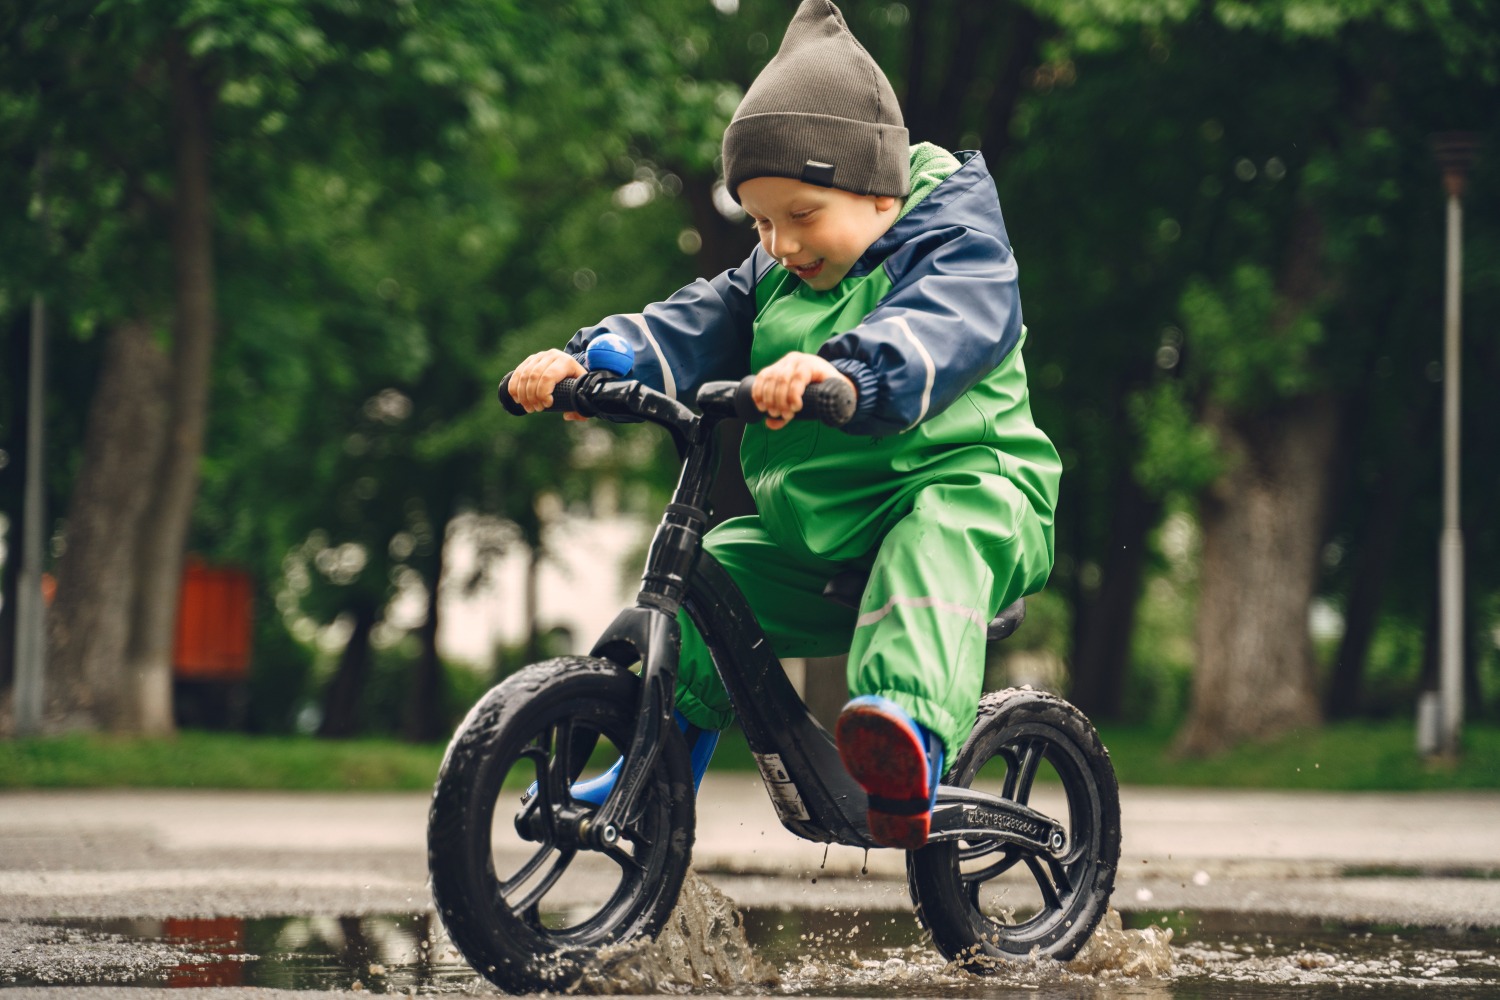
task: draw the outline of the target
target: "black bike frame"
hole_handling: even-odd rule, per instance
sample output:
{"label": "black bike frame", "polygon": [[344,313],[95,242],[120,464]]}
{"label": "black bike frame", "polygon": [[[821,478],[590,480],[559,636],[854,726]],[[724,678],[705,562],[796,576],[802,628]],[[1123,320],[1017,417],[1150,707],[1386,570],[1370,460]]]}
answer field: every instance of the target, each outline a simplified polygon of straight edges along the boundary
{"label": "black bike frame", "polygon": [[[812,716],[796,692],[738,587],[702,544],[708,523],[708,493],[720,461],[716,427],[724,418],[748,415],[733,402],[738,383],[709,383],[698,394],[701,417],[678,402],[637,382],[585,378],[558,404],[585,414],[645,419],[670,431],[684,462],[678,484],[654,535],[635,605],[622,611],[596,642],[592,654],[628,667],[641,663],[642,702],[621,775],[583,836],[609,842],[647,782],[664,732],[671,726],[681,641],[677,613],[682,607],[703,636],[783,825],[802,838],[866,848],[878,847],[868,833],[866,793],[844,769],[831,735]],[[928,841],[1002,839],[1041,853],[1060,854],[1067,841],[1062,827],[1053,819],[1012,800],[946,784],[940,787]]]}

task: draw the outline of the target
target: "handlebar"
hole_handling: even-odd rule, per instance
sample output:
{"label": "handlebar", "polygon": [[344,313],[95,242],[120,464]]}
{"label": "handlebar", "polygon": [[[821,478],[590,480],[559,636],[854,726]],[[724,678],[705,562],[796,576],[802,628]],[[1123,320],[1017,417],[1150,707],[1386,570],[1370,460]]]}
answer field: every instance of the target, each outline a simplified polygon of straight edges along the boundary
{"label": "handlebar", "polygon": [[[549,412],[579,412],[588,417],[603,412],[659,422],[660,405],[647,406],[647,401],[660,395],[635,382],[617,379],[608,372],[595,370],[576,378],[565,378],[554,387],[552,404],[545,408]],[[704,413],[722,417],[736,417],[750,424],[762,421],[767,416],[753,403],[752,392],[755,375],[737,381],[705,382],[697,396],[697,404]],[[831,427],[841,427],[853,417],[856,401],[852,387],[842,378],[809,384],[803,394],[803,406],[793,419],[816,419]],[[499,400],[508,412],[519,417],[527,413],[509,393],[510,372],[501,381],[496,392]],[[626,384],[647,390],[642,393],[620,393]],[[606,387],[610,389],[607,409],[600,409]]]}
{"label": "handlebar", "polygon": [[[604,374],[591,372],[581,377],[570,377],[562,379],[553,389],[553,403],[545,408],[545,412],[586,412],[579,409],[580,386],[586,385],[592,376]],[[511,395],[508,387],[514,372],[510,372],[503,377],[497,388],[497,399],[510,414],[517,416],[525,416],[529,414]],[[604,378],[593,378],[594,383],[603,382]]]}

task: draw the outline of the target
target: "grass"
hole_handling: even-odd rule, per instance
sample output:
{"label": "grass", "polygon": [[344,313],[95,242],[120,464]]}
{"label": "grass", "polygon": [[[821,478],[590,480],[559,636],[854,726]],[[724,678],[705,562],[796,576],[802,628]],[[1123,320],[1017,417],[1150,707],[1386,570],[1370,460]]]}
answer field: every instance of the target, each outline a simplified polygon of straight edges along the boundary
{"label": "grass", "polygon": [[439,745],[416,745],[381,739],[319,740],[308,737],[264,736],[185,730],[173,739],[149,739],[76,734],[67,736],[0,742],[0,788],[86,788],[109,787],[315,790],[430,790],[445,749]]}
{"label": "grass", "polygon": [[1464,753],[1456,760],[1428,760],[1416,753],[1414,724],[1401,721],[1339,723],[1288,735],[1265,745],[1244,746],[1209,760],[1180,759],[1171,753],[1172,730],[1101,726],[1101,734],[1122,784],[1177,786],[1332,790],[1338,791],[1500,789],[1500,726],[1471,724],[1464,731]]}
{"label": "grass", "polygon": [[[430,790],[445,748],[378,739],[330,741],[309,738],[187,731],[170,740],[81,735],[0,742],[0,789],[124,787],[319,790]],[[1468,726],[1464,755],[1455,762],[1426,762],[1415,753],[1412,725],[1399,722],[1342,723],[1289,736],[1269,745],[1242,748],[1211,760],[1177,760],[1170,754],[1171,730],[1124,726],[1100,727],[1121,784],[1245,788],[1339,790],[1417,790],[1500,789],[1500,726]],[[716,755],[714,769],[754,770],[754,761],[738,730],[729,731]]]}

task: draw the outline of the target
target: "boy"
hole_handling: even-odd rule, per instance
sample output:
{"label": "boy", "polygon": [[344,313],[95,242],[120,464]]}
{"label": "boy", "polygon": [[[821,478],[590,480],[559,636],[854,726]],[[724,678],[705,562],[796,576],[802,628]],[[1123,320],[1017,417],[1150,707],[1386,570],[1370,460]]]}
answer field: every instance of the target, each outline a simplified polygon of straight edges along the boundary
{"label": "boy", "polygon": [[[575,335],[565,349],[533,355],[516,368],[509,391],[529,411],[544,408],[558,380],[584,373],[578,359],[594,335],[623,335],[636,350],[635,378],[688,400],[704,382],[756,373],[753,398],[769,419],[745,429],[740,461],[759,513],[728,521],[709,533],[704,544],[738,583],[779,656],[825,656],[847,651],[850,693],[834,732],[845,766],[868,793],[870,833],[877,842],[914,851],[925,843],[944,756],[957,752],[972,727],[982,682],[986,624],[998,609],[1045,584],[1053,558],[1052,521],[1060,469],[1057,451],[1032,422],[1020,347],[1025,338],[1012,255],[993,182],[979,153],[950,154],[930,144],[911,147],[892,87],[828,0],[803,0],[777,53],[753,83],[724,134],[723,161],[728,192],[747,210],[761,241],[743,264],[709,281],[699,280],[640,314],[613,316]],[[700,636],[682,614],[683,641],[677,704],[679,724],[698,742],[694,771],[700,779],[714,733],[731,723],[732,710]],[[808,383],[845,378],[856,391],[856,416],[839,432],[813,422],[792,422]],[[859,610],[838,608],[820,596],[829,577],[850,566],[871,571]],[[602,799],[613,777],[606,774],[590,792]]]}

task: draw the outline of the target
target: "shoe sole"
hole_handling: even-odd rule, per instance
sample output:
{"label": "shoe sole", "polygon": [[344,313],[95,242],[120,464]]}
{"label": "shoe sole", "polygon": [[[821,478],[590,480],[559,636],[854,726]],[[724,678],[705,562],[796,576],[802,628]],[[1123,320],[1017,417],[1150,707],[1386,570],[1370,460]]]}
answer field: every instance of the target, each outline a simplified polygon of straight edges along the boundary
{"label": "shoe sole", "polygon": [[871,838],[879,844],[911,851],[923,848],[929,836],[931,791],[928,782],[926,753],[915,734],[898,720],[873,708],[853,708],[841,714],[836,725],[836,741],[844,766],[871,798],[867,816]]}

